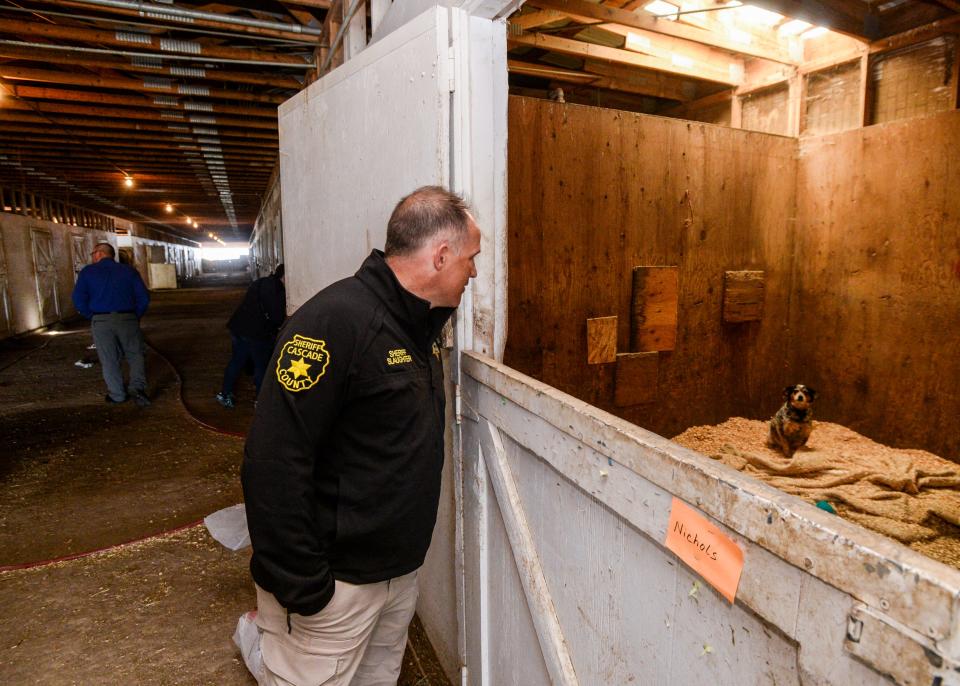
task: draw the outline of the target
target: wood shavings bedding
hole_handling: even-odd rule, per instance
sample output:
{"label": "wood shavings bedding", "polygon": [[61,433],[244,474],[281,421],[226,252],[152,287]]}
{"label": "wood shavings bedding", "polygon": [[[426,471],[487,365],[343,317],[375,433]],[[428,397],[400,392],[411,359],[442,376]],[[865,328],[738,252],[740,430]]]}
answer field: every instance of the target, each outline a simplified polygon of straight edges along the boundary
{"label": "wood shavings bedding", "polygon": [[768,426],[766,421],[732,418],[719,425],[693,427],[673,438],[675,442],[709,456],[809,502],[828,501],[842,517],[896,540],[943,563],[960,568],[960,465],[921,450],[889,448],[840,425],[817,421],[808,444],[790,459],[766,445]]}

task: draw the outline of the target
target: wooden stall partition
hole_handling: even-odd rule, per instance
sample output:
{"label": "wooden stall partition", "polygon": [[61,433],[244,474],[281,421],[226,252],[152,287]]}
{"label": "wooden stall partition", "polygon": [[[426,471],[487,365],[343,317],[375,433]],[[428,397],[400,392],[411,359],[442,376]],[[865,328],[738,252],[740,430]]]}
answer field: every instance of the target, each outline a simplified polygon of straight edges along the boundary
{"label": "wooden stall partition", "polygon": [[[512,96],[509,105],[509,332],[505,361],[516,369],[658,433],[670,436],[694,424],[722,421],[733,414],[762,418],[776,410],[789,367],[787,333],[796,173],[795,140],[698,123]],[[630,334],[633,270],[642,266],[678,267],[678,315],[675,348],[658,354],[658,385],[657,393],[625,393],[622,384],[618,396],[649,400],[636,405],[616,406],[613,396],[618,363],[587,365],[587,319],[618,315],[618,352],[633,353]],[[765,271],[766,300],[761,321],[732,324],[722,322],[724,272],[732,270]]]}
{"label": "wooden stall partition", "polygon": [[955,461],[960,459],[960,433],[956,429],[960,408],[960,167],[956,152],[960,147],[960,112],[953,111],[930,117],[902,121],[801,141],[799,158],[796,303],[790,328],[805,381],[820,391],[817,414],[893,446],[923,448]]}

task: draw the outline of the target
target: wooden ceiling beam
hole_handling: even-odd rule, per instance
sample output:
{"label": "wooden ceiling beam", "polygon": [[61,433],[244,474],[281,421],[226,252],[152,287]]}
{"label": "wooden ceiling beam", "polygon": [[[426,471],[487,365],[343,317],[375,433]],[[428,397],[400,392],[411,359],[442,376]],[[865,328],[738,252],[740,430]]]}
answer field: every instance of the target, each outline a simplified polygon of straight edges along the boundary
{"label": "wooden ceiling beam", "polygon": [[622,90],[642,95],[681,101],[688,101],[695,95],[697,88],[695,81],[656,71],[632,68],[597,60],[589,59],[584,62],[583,70],[588,73],[596,74],[607,78],[607,88],[614,90]]}
{"label": "wooden ceiling beam", "polygon": [[516,60],[508,60],[509,72],[534,76],[556,82],[580,85],[588,85],[592,87],[644,96],[670,99],[683,101],[690,98],[682,87],[675,81],[653,72],[643,72],[634,69],[628,77],[611,76],[592,72],[561,69],[547,65]]}
{"label": "wooden ceiling beam", "polygon": [[190,115],[177,112],[173,113],[157,110],[134,108],[113,108],[54,102],[31,102],[12,96],[5,98],[3,109],[29,111],[52,115],[70,114],[107,119],[123,119],[139,121],[162,121],[174,123],[244,128],[251,129],[277,130],[277,124],[274,120],[246,118],[247,119],[207,115]]}
{"label": "wooden ceiling beam", "polygon": [[0,41],[0,56],[20,60],[37,61],[55,64],[78,65],[99,68],[107,68],[138,73],[146,73],[160,76],[177,77],[188,76],[195,78],[227,82],[260,85],[298,90],[302,87],[302,83],[292,76],[282,74],[268,75],[183,65],[170,65],[148,66],[144,64],[135,64],[133,58],[116,57],[107,55],[94,55],[80,51],[24,46],[8,45]]}
{"label": "wooden ceiling beam", "polygon": [[11,122],[49,124],[71,129],[75,127],[102,130],[114,130],[122,132],[140,132],[144,131],[169,133],[175,135],[238,137],[245,139],[259,139],[278,142],[278,135],[276,131],[251,130],[244,127],[230,127],[221,124],[217,125],[184,121],[151,122],[122,120],[66,115],[58,113],[42,112],[4,107],[0,109],[0,122]]}
{"label": "wooden ceiling beam", "polygon": [[139,79],[119,77],[108,77],[72,72],[0,65],[0,78],[9,80],[84,86],[98,88],[107,88],[134,91],[144,93],[174,95],[191,95],[249,102],[256,102],[278,104],[286,100],[285,96],[214,88],[189,84],[178,84],[169,79],[149,78]]}
{"label": "wooden ceiling beam", "polygon": [[609,24],[599,28],[624,38],[624,49],[646,54],[666,60],[685,59],[703,65],[708,65],[736,78],[741,78],[744,71],[744,60],[725,51],[689,41],[616,24]]}
{"label": "wooden ceiling beam", "polygon": [[[235,34],[258,36],[314,43],[318,42],[318,36],[301,33],[295,30],[287,31],[258,27],[194,17],[189,19],[189,26],[196,27],[210,28]],[[75,8],[88,12],[93,9],[99,12],[128,17],[147,17],[153,22],[166,22],[160,28],[175,29],[184,25],[183,20],[157,13],[151,13],[145,7],[143,11],[117,7],[101,6],[91,7],[90,3],[74,2],[68,0],[35,0],[35,1],[60,7]]]}
{"label": "wooden ceiling beam", "polygon": [[865,2],[845,0],[750,0],[749,4],[781,14],[792,19],[799,19],[863,41],[879,37],[879,16],[869,19],[869,7]]}
{"label": "wooden ceiling beam", "polygon": [[[61,134],[53,134],[48,131],[36,134],[22,134],[0,129],[0,138],[7,148],[18,147],[22,148],[33,147],[40,149],[59,149],[66,153],[73,152],[96,153],[102,148],[140,148],[149,149],[165,155],[179,155],[185,159],[204,160],[203,153],[197,143],[181,144],[167,140],[165,145],[158,145],[153,142],[144,142],[126,137],[114,140],[107,140],[95,143],[79,138],[66,138]],[[276,160],[277,151],[259,148],[236,149],[229,146],[218,152],[226,159],[249,161]]]}
{"label": "wooden ceiling beam", "polygon": [[200,60],[205,56],[251,62],[271,63],[279,67],[285,65],[302,68],[312,66],[300,57],[265,51],[206,44],[199,41],[173,40],[143,32],[120,32],[27,21],[0,16],[0,33],[26,36],[31,42],[40,37],[57,40],[78,41],[120,47],[135,51],[165,52],[195,56]]}
{"label": "wooden ceiling beam", "polygon": [[957,0],[937,0],[937,2],[947,8],[955,12],[960,12],[960,2],[957,2]]}
{"label": "wooden ceiling beam", "polygon": [[745,45],[729,39],[714,32],[664,19],[659,19],[644,11],[636,12],[599,5],[583,0],[528,0],[528,4],[544,9],[552,9],[602,22],[610,22],[626,27],[641,29],[690,41],[739,54],[771,60],[787,64],[793,64],[797,61],[790,55],[788,50],[770,46]]}
{"label": "wooden ceiling beam", "polygon": [[889,51],[935,38],[948,33],[955,33],[960,31],[960,15],[940,20],[894,35],[880,39],[870,43],[869,50],[871,54]]}
{"label": "wooden ceiling beam", "polygon": [[[75,174],[79,173],[82,179],[91,178],[91,172],[109,172],[111,167],[95,160],[82,160],[72,159],[69,161],[71,173]],[[271,170],[267,168],[254,171],[242,171],[232,170],[228,168],[226,173],[231,180],[255,181],[259,185],[270,175]],[[184,175],[183,165],[164,165],[160,166],[152,165],[147,166],[141,164],[137,169],[142,173],[162,173]],[[63,162],[46,157],[32,156],[24,158],[31,166],[40,168],[48,164],[50,169],[62,169]],[[199,178],[211,179],[210,175],[202,178],[199,174],[193,177],[187,174],[183,177],[188,179],[191,184],[196,184]]]}
{"label": "wooden ceiling beam", "polygon": [[108,132],[54,131],[49,127],[39,127],[9,122],[3,129],[8,134],[26,135],[36,140],[63,140],[65,133],[72,137],[77,145],[81,142],[94,149],[101,144],[116,147],[143,147],[140,143],[150,146],[158,146],[162,149],[172,149],[199,153],[202,160],[204,148],[215,148],[209,151],[225,155],[229,153],[247,154],[252,155],[258,152],[264,157],[274,157],[277,152],[275,147],[255,143],[221,142],[210,144],[194,140],[178,140],[169,136],[154,136],[132,133],[120,136],[115,132]]}
{"label": "wooden ceiling beam", "polygon": [[284,5],[289,5],[307,7],[319,9],[329,10],[332,4],[332,0],[278,0]]}
{"label": "wooden ceiling beam", "polygon": [[563,12],[546,9],[512,16],[509,21],[512,30],[516,30],[520,29],[528,31],[550,23],[569,19],[569,15]]}
{"label": "wooden ceiling beam", "polygon": [[[112,168],[100,157],[91,156],[87,157],[57,155],[55,151],[41,151],[23,155],[19,158],[34,165],[53,165],[58,168],[63,169],[65,165],[69,165],[71,169],[107,169]],[[258,163],[253,166],[226,165],[226,170],[229,177],[234,178],[257,178],[272,173],[271,165]],[[148,164],[142,161],[137,163],[139,169],[184,173],[184,165],[182,160],[176,160],[152,161]]]}
{"label": "wooden ceiling beam", "polygon": [[734,76],[705,64],[690,64],[686,62],[680,63],[616,48],[612,48],[591,43],[541,34],[528,34],[519,36],[508,35],[508,45],[533,47],[584,58],[590,58],[664,72],[677,75],[720,83],[731,86],[738,85],[743,79],[742,74]]}
{"label": "wooden ceiling beam", "polygon": [[138,107],[145,107],[171,111],[211,115],[229,114],[273,120],[274,124],[277,119],[277,111],[275,107],[256,107],[224,104],[192,99],[186,100],[165,94],[148,95],[127,95],[27,85],[21,83],[0,81],[0,91],[6,90],[6,94],[29,100],[49,100]]}
{"label": "wooden ceiling beam", "polygon": [[522,74],[572,83],[590,84],[601,78],[597,75],[579,71],[564,69],[543,64],[526,62],[518,60],[508,59],[508,72]]}

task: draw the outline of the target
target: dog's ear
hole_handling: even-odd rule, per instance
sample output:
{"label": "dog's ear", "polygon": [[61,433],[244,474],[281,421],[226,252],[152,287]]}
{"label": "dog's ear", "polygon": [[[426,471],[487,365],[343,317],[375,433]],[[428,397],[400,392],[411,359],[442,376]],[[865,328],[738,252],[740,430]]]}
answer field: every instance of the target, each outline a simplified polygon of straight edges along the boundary
{"label": "dog's ear", "polygon": [[806,389],[808,393],[809,397],[811,401],[815,400],[817,393],[814,389],[808,386]]}
{"label": "dog's ear", "polygon": [[788,386],[784,387],[783,394],[785,399],[789,399],[791,394],[795,388],[793,384]]}

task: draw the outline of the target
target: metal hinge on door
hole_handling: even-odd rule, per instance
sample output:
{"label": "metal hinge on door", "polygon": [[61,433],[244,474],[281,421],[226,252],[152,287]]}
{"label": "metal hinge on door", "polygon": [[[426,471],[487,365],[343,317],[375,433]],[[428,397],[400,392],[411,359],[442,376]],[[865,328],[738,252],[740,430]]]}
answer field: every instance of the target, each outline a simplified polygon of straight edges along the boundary
{"label": "metal hinge on door", "polygon": [[844,643],[845,651],[870,667],[893,678],[896,683],[905,686],[960,686],[960,665],[943,656],[932,640],[906,627],[867,605],[856,605],[848,616],[847,633]]}

